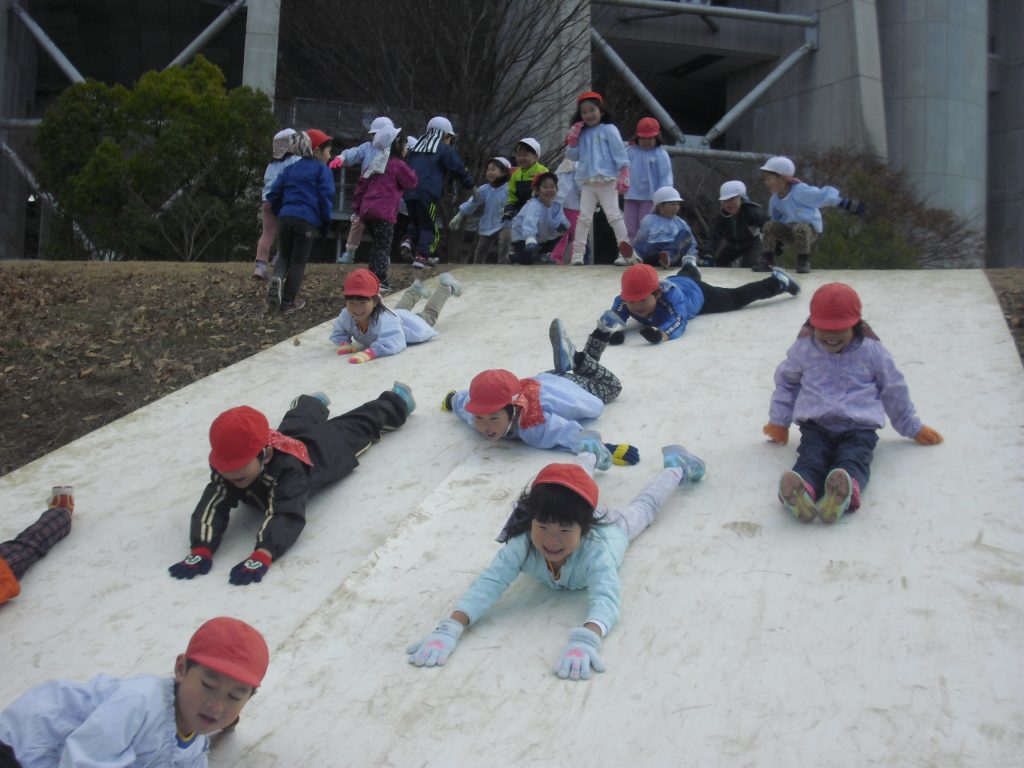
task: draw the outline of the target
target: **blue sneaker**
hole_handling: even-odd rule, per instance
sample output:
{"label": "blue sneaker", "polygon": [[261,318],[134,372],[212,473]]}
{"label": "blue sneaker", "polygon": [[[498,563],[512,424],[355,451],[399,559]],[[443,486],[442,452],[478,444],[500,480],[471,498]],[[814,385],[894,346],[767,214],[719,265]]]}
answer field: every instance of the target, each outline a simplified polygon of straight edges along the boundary
{"label": "blue sneaker", "polygon": [[407,415],[411,414],[416,409],[416,404],[410,386],[395,380],[391,391],[400,397],[406,405],[407,411]]}
{"label": "blue sneaker", "polygon": [[355,253],[345,250],[342,254],[338,256],[337,263],[342,264],[350,264],[354,263]]}
{"label": "blue sneaker", "polygon": [[554,368],[557,373],[565,373],[573,370],[576,347],[566,334],[562,321],[556,318],[550,325],[549,333],[553,354]]}
{"label": "blue sneaker", "polygon": [[622,330],[625,325],[620,316],[610,308],[604,312],[600,317],[597,324],[597,329],[604,332],[611,334]]}
{"label": "blue sneaker", "polygon": [[796,281],[780,268],[773,268],[771,271],[772,276],[777,280],[780,285],[782,290],[794,296],[798,295],[801,289],[799,285]]}
{"label": "blue sneaker", "polygon": [[428,300],[431,294],[418,278],[413,281],[408,290],[416,295],[421,299]]}
{"label": "blue sneaker", "polygon": [[462,293],[462,287],[460,282],[449,272],[444,272],[438,278],[439,284],[448,288],[452,297],[459,297]]}
{"label": "blue sneaker", "polygon": [[680,445],[675,444],[662,447],[664,464],[666,468],[678,467],[684,469],[684,475],[679,484],[687,481],[696,482],[702,479],[705,474],[705,462]]}

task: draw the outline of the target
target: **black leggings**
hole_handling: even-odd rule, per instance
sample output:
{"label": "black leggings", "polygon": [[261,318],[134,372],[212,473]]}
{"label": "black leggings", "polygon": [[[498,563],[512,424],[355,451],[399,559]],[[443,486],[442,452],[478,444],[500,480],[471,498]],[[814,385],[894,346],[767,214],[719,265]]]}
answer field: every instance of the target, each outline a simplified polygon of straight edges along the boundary
{"label": "black leggings", "polygon": [[294,302],[303,282],[305,268],[317,233],[317,228],[301,218],[285,216],[280,218],[278,231],[280,254],[275,267],[275,275],[284,281],[281,299],[283,304]]}
{"label": "black leggings", "polygon": [[21,764],[15,757],[13,751],[10,746],[0,741],[0,768],[22,768]]}
{"label": "black leggings", "polygon": [[736,288],[726,288],[713,286],[700,281],[696,281],[702,292],[704,299],[703,306],[698,314],[709,314],[733,311],[740,309],[757,300],[772,298],[784,290],[782,285],[775,277],[771,276],[761,280],[743,285]]}

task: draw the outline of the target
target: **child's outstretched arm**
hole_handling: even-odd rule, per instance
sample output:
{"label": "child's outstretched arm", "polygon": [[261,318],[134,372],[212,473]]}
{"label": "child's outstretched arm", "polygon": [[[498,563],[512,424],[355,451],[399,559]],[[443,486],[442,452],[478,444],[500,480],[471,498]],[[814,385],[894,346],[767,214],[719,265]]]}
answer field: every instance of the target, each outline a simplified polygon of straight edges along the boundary
{"label": "child's outstretched arm", "polygon": [[183,560],[172,565],[167,569],[174,578],[183,579],[191,579],[198,575],[206,575],[211,570],[213,554],[218,548],[229,521],[230,512],[240,500],[241,494],[231,486],[217,473],[213,473],[211,480],[206,487],[191,517],[190,530],[190,539],[191,551]]}
{"label": "child's outstretched arm", "polygon": [[888,417],[899,434],[912,439],[922,445],[936,445],[943,441],[942,436],[932,428],[925,426],[917,416],[915,408],[909,396],[909,389],[903,376],[896,366],[891,354],[880,342],[873,345],[875,354],[874,363],[876,381],[879,387],[879,394]]}
{"label": "child's outstretched arm", "polygon": [[774,375],[775,386],[770,405],[769,422],[761,429],[771,442],[783,445],[788,443],[789,426],[792,422],[795,403],[800,390],[802,375],[802,366],[798,360],[797,347],[809,343],[808,339],[801,339],[789,348],[786,359],[777,368]]}

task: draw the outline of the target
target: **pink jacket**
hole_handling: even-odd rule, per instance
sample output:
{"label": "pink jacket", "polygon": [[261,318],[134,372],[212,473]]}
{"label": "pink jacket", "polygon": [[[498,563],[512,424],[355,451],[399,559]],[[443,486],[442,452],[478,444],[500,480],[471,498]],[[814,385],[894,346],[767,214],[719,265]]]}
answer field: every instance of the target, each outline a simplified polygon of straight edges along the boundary
{"label": "pink jacket", "polygon": [[403,192],[416,186],[418,181],[416,173],[402,160],[391,156],[383,173],[373,175],[367,179],[362,177],[357,184],[353,199],[353,209],[363,219],[378,219],[395,223]]}

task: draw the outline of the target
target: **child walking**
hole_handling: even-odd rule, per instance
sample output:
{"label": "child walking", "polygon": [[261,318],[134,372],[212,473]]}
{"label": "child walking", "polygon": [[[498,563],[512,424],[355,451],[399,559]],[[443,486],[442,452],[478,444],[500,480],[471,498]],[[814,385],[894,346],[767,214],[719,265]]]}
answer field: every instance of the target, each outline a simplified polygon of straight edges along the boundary
{"label": "child walking", "polygon": [[660,124],[654,117],[645,117],[638,121],[633,139],[625,149],[630,168],[629,187],[624,193],[623,212],[628,239],[634,243],[642,221],[658,205],[654,198],[657,190],[666,187],[675,187],[670,158],[662,145]]}
{"label": "child walking", "polygon": [[[439,334],[433,327],[449,297],[462,295],[461,284],[449,273],[444,273],[438,277],[439,286],[430,294],[418,279],[403,295],[394,311],[383,305],[380,282],[373,273],[365,269],[357,269],[348,275],[343,286],[345,306],[334,323],[329,340],[338,346],[336,353],[340,355],[350,354],[348,363],[361,364],[382,356],[388,356],[400,353],[408,344],[428,341]],[[411,311],[421,298],[428,300],[423,312],[415,314]]]}
{"label": "child walking", "polygon": [[204,768],[208,765],[209,735],[232,727],[264,678],[269,662],[269,651],[263,636],[247,623],[227,616],[207,620],[192,636],[184,653],[176,657],[173,677],[143,676],[121,679],[102,674],[85,683],[62,680],[48,682],[29,690],[0,714],[0,765],[24,768],[50,768],[62,766],[174,766],[178,768]]}
{"label": "child walking", "polygon": [[278,230],[278,220],[267,197],[274,181],[287,166],[297,161],[299,157],[292,153],[294,130],[289,127],[275,134],[272,144],[272,160],[265,169],[261,211],[262,231],[257,245],[255,265],[252,277],[257,280],[266,280],[268,276],[270,252]]}
{"label": "child walking", "polygon": [[403,160],[407,152],[405,137],[399,133],[400,129],[384,127],[376,132],[372,143],[375,153],[369,162],[363,167],[353,200],[353,208],[358,211],[361,224],[370,231],[372,243],[368,266],[371,272],[376,275],[382,291],[389,294],[392,290],[389,282],[391,248],[399,206],[404,192],[415,187],[417,183],[416,173]]}
{"label": "child walking", "polygon": [[483,211],[478,224],[478,235],[471,263],[486,263],[488,254],[493,244],[497,243],[498,251],[497,262],[501,262],[502,257],[507,257],[511,230],[509,222],[503,219],[503,213],[508,197],[511,162],[504,157],[496,156],[488,161],[485,172],[487,183],[477,187],[472,197],[460,205],[456,214],[448,223],[452,230],[460,229],[465,217],[473,215],[482,205]]}
{"label": "child walking", "polygon": [[449,391],[442,402],[442,410],[454,413],[490,441],[518,439],[531,446],[543,449],[556,448],[574,453],[589,452],[597,455],[597,469],[606,470],[619,452],[620,464],[635,464],[639,459],[636,449],[626,444],[604,444],[596,432],[585,430],[579,420],[596,418],[620,393],[622,388],[619,379],[598,362],[610,339],[609,331],[600,325],[591,334],[583,351],[578,351],[567,335],[560,319],[554,319],[549,330],[554,360],[554,370],[521,380],[505,369],[486,370],[474,377],[468,390]]}
{"label": "child walking", "polygon": [[612,115],[605,109],[603,95],[593,91],[586,91],[577,98],[577,109],[572,119],[572,126],[566,138],[566,157],[577,161],[576,179],[580,186],[580,210],[571,258],[571,265],[582,265],[584,248],[589,235],[596,206],[599,202],[618,241],[619,258],[616,263],[628,264],[636,262],[616,196],[628,191],[630,183],[629,163],[620,133],[614,124]]}
{"label": "child walking", "polygon": [[550,263],[554,260],[550,255],[562,236],[569,228],[569,222],[556,199],[558,179],[555,173],[545,172],[534,177],[532,184],[535,194],[518,213],[512,223],[512,233],[511,238],[512,252],[511,261],[516,264]]}
{"label": "child walking", "polygon": [[192,515],[190,530],[191,553],[168,569],[173,578],[190,579],[210,572],[214,555],[228,526],[231,510],[243,501],[264,512],[264,519],[257,535],[254,551],[230,570],[229,581],[239,586],[261,581],[272,564],[294,544],[306,524],[305,508],[309,494],[350,474],[360,464],[357,457],[381,439],[382,432],[400,428],[416,407],[410,387],[396,381],[392,389],[343,415],[329,418],[329,399],[323,393],[296,397],[277,430],[271,430],[264,414],[248,406],[233,407],[219,415],[210,427],[210,455],[211,479]]}
{"label": "child walking", "polygon": [[859,216],[865,213],[864,203],[841,196],[839,190],[831,186],[819,188],[806,184],[795,177],[795,166],[792,160],[786,157],[772,157],[760,168],[765,186],[771,193],[769,204],[769,220],[762,229],[764,253],[761,262],[754,267],[754,271],[769,272],[786,244],[792,243],[797,253],[797,273],[807,273],[811,271],[810,250],[824,230],[820,207],[835,206]]}
{"label": "child walking", "polygon": [[684,261],[684,265],[676,276],[661,280],[654,268],[646,264],[633,265],[624,272],[621,279],[621,293],[614,299],[612,307],[602,315],[598,323],[609,330],[611,344],[623,343],[623,326],[630,317],[636,319],[640,325],[640,335],[653,344],[677,338],[686,330],[688,321],[699,315],[739,310],[756,300],[767,299],[785,292],[795,296],[800,292],[800,285],[780,269],[775,269],[770,277],[735,288],[716,287],[703,282],[699,271],[692,262]]}
{"label": "child walking", "polygon": [[299,296],[307,261],[316,235],[326,236],[331,220],[334,202],[335,186],[327,164],[330,159],[332,138],[319,130],[311,129],[293,136],[296,141],[294,149],[300,160],[285,168],[273,183],[267,197],[273,212],[279,220],[280,254],[268,286],[267,299],[268,310],[279,310],[286,315],[299,310],[306,304]]}
{"label": "child walking", "polygon": [[737,266],[754,267],[765,250],[762,239],[762,229],[768,221],[768,216],[763,208],[749,199],[746,186],[741,180],[731,180],[721,184],[719,197],[720,207],[719,212],[712,222],[708,241],[704,251],[714,266],[721,267]]}
{"label": "child walking", "polygon": [[704,462],[678,444],[662,448],[664,467],[629,505],[621,509],[598,508],[598,487],[592,476],[593,456],[588,456],[579,464],[551,464],[543,468],[519,499],[497,540],[504,544],[485,571],[481,573],[456,604],[454,611],[440,622],[430,635],[407,648],[408,661],[418,667],[444,665],[467,627],[480,619],[521,573],[527,573],[553,590],[589,590],[589,607],[582,625],[570,631],[568,641],[552,670],[562,679],[588,680],[592,671],[603,672],[607,669],[599,654],[604,636],[614,627],[619,617],[620,587],[618,571],[628,545],[651,524],[671,492],[682,483],[699,481],[705,473]]}
{"label": "child walking", "polygon": [[663,268],[679,265],[685,257],[695,264],[697,255],[697,244],[689,225],[678,215],[682,198],[672,186],[657,189],[653,196],[654,211],[644,217],[633,243],[636,254],[646,264]]}
{"label": "child walking", "polygon": [[888,351],[862,318],[861,300],[853,288],[843,283],[828,283],[817,290],[811,300],[809,321],[775,372],[775,390],[771,401],[769,423],[762,429],[772,442],[787,445],[790,422],[799,424],[801,436],[797,461],[792,470],[784,473],[779,481],[779,498],[787,510],[805,524],[819,516],[826,523],[834,523],[845,513],[857,510],[870,475],[870,464],[878,439],[877,430],[883,428],[887,414],[897,432],[923,445],[936,445],[944,440],[940,434],[921,422],[910,399],[908,387]]}
{"label": "child walking", "polygon": [[51,491],[46,510],[36,521],[17,535],[14,539],[0,543],[0,605],[20,595],[20,580],[31,565],[46,554],[56,543],[67,536],[71,528],[71,520],[74,507],[73,486],[54,486]]}

